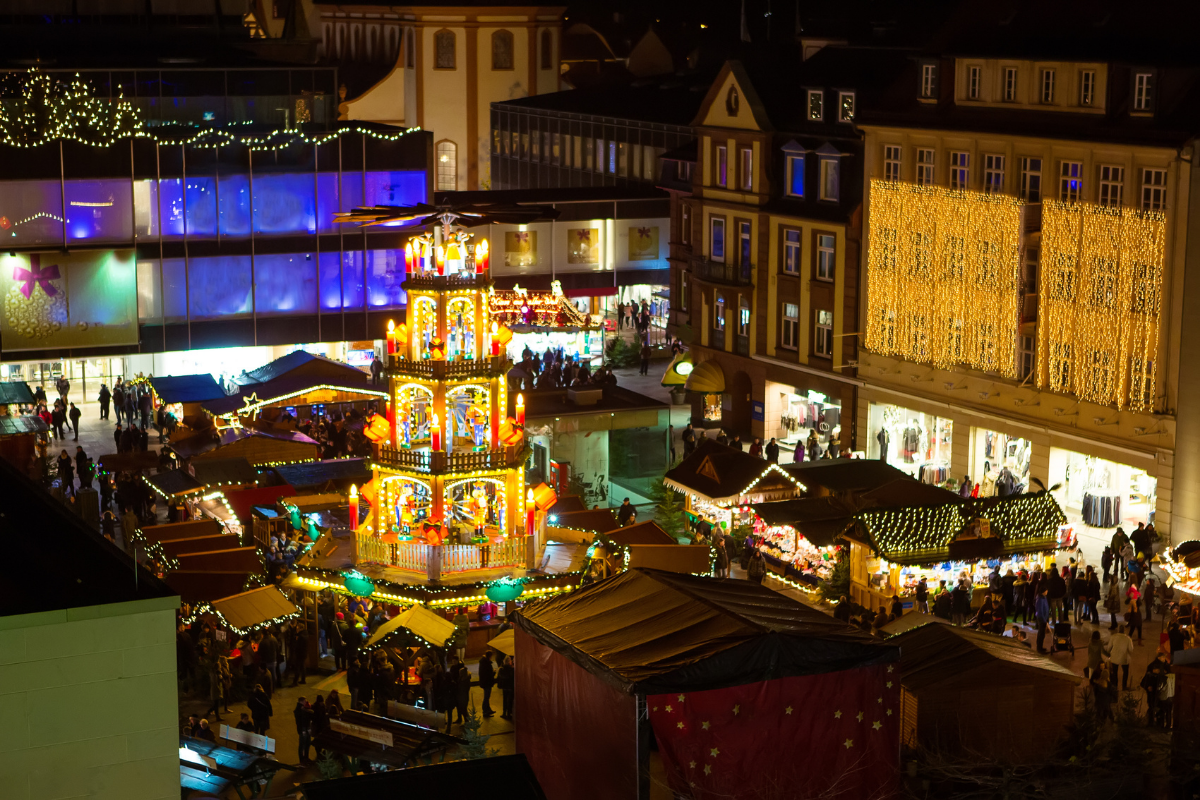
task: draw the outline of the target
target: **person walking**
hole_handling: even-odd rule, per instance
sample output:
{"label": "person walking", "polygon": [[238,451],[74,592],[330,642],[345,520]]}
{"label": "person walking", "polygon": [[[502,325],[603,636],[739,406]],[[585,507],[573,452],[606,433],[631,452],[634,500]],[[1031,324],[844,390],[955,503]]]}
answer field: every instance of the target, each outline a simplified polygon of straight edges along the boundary
{"label": "person walking", "polygon": [[1085,678],[1095,673],[1100,667],[1103,657],[1111,654],[1111,648],[1102,642],[1100,632],[1097,630],[1092,633],[1088,646],[1088,652],[1087,663],[1084,668],[1083,673]]}
{"label": "person walking", "polygon": [[1044,646],[1044,642],[1051,616],[1051,609],[1048,594],[1048,589],[1042,589],[1035,601],[1035,618],[1037,622],[1038,629],[1037,634],[1037,652],[1044,654],[1048,653]]}
{"label": "person walking", "polygon": [[454,674],[455,698],[455,711],[457,715],[456,724],[464,724],[468,717],[472,682],[472,676],[467,666],[457,656],[452,664],[452,670]]}
{"label": "person walking", "polygon": [[292,633],[288,645],[288,650],[293,681],[292,687],[306,683],[306,673],[308,649],[308,633],[304,623],[296,620],[293,624]]}
{"label": "person walking", "polygon": [[490,650],[484,653],[478,664],[479,684],[483,693],[481,713],[484,718],[495,716],[490,704],[490,697],[492,689],[496,681],[496,676]]}
{"label": "person walking", "polygon": [[691,455],[696,446],[696,434],[691,422],[689,420],[682,434],[682,438],[684,449],[684,457],[685,459]]}
{"label": "person walking", "polygon": [[79,435],[79,421],[83,413],[78,409],[74,403],[71,403],[68,415],[73,432],[75,441],[78,441]]}
{"label": "person walking", "polygon": [[109,410],[111,394],[106,384],[102,383],[100,389],[97,399],[100,406],[100,419],[105,420],[109,420]]}
{"label": "person walking", "polygon": [[1097,712],[1098,723],[1102,725],[1105,721],[1113,719],[1111,708],[1112,695],[1111,684],[1115,677],[1111,672],[1109,663],[1101,662],[1099,668],[1093,671],[1091,681],[1093,696]]}
{"label": "person walking", "polygon": [[[1121,673],[1120,690],[1128,690],[1128,683],[1129,669],[1134,641],[1125,633],[1125,625],[1119,625],[1117,631],[1110,638],[1111,661],[1114,666]],[[1111,678],[1115,681],[1117,677],[1115,671]]]}
{"label": "person walking", "polygon": [[1092,623],[1096,625],[1100,624],[1098,608],[1101,596],[1101,584],[1099,578],[1092,567],[1090,565],[1087,569],[1086,580],[1086,602],[1087,606],[1085,616],[1085,622],[1089,616]]}
{"label": "person walking", "polygon": [[761,550],[754,548],[747,569],[749,579],[761,585],[767,572],[767,566]]}
{"label": "person walking", "polygon": [[220,711],[223,705],[225,711],[229,713],[227,694],[232,678],[228,660],[225,656],[217,656],[212,662],[209,668],[210,707],[206,710],[206,714],[211,713],[217,722],[221,721]]}
{"label": "person walking", "polygon": [[1110,631],[1116,630],[1118,626],[1117,619],[1117,615],[1121,606],[1120,595],[1115,574],[1114,579],[1110,581],[1105,600],[1105,607],[1110,612],[1111,620]]}
{"label": "person walking", "polygon": [[269,697],[261,684],[255,684],[247,705],[253,720],[253,732],[264,736],[270,727],[270,719],[273,714],[273,709]]}
{"label": "person walking", "polygon": [[513,717],[513,711],[515,687],[515,670],[512,657],[505,657],[497,676],[497,684],[501,691],[503,700],[501,717],[511,721]]}
{"label": "person walking", "polygon": [[298,700],[293,712],[298,736],[298,756],[301,764],[309,764],[308,754],[311,744],[313,712],[305,697],[301,696]]}
{"label": "person walking", "polygon": [[1126,620],[1129,626],[1129,634],[1132,639],[1135,629],[1137,633],[1137,644],[1142,646],[1142,617],[1140,609],[1140,597],[1135,588],[1133,593],[1129,599],[1126,616]]}
{"label": "person walking", "polygon": [[920,613],[929,614],[928,593],[928,586],[926,576],[921,577],[915,588],[915,598],[917,610]]}
{"label": "person walking", "polygon": [[64,409],[67,407],[70,384],[65,376],[61,376],[56,383],[56,387],[59,393]]}
{"label": "person walking", "polygon": [[56,400],[51,415],[51,425],[54,436],[60,440],[65,439],[63,427],[66,423],[66,416],[61,402]]}
{"label": "person walking", "polygon": [[652,350],[648,342],[648,338],[644,338],[640,350],[640,364],[639,375],[648,375],[649,368]]}
{"label": "person walking", "polygon": [[778,463],[779,455],[779,447],[776,438],[772,437],[764,449],[766,460],[772,463]]}
{"label": "person walking", "polygon": [[965,625],[967,617],[970,611],[970,598],[965,584],[961,579],[951,594],[951,607],[953,624],[960,627]]}
{"label": "person walking", "polygon": [[119,426],[122,421],[122,416],[124,411],[125,389],[119,377],[118,380],[112,392],[112,398],[113,404],[116,414],[116,422]]}
{"label": "person walking", "polygon": [[755,437],[753,442],[750,447],[749,451],[749,455],[759,458],[763,458],[763,446],[759,438]]}
{"label": "person walking", "polygon": [[725,542],[723,538],[717,539],[714,567],[717,578],[727,578],[729,573],[729,556],[725,546]]}

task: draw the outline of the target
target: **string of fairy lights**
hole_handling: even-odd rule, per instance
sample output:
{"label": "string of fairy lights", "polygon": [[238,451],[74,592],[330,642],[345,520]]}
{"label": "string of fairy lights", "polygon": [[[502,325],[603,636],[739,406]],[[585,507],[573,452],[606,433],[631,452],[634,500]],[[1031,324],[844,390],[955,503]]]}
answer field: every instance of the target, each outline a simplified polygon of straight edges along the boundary
{"label": "string of fairy lights", "polygon": [[870,181],[870,221],[871,245],[868,255],[868,312],[865,345],[872,351],[945,368],[961,364],[1015,378],[1016,371],[1015,353],[1020,300],[1020,260],[1021,202],[1014,197],[877,180]]}
{"label": "string of fairy lights", "polygon": [[1038,385],[1054,391],[1074,394],[1082,400],[1140,411],[1153,408],[1156,391],[1156,353],[1158,344],[1165,245],[1166,219],[1163,213],[1045,200],[1042,211],[1042,252],[1039,302]]}
{"label": "string of fairy lights", "polygon": [[92,85],[77,74],[69,80],[61,80],[34,68],[7,80],[18,82],[16,87],[6,87],[11,99],[0,105],[0,144],[21,148],[31,148],[57,141],[72,141],[97,147],[109,147],[132,138],[149,138],[164,146],[186,146],[205,149],[241,145],[253,151],[275,151],[299,145],[323,145],[349,134],[363,135],[382,141],[394,142],[421,129],[416,127],[386,133],[358,126],[313,133],[292,126],[261,133],[242,133],[228,127],[209,127],[196,130],[185,136],[149,129],[131,102],[122,95],[112,98],[96,96]]}

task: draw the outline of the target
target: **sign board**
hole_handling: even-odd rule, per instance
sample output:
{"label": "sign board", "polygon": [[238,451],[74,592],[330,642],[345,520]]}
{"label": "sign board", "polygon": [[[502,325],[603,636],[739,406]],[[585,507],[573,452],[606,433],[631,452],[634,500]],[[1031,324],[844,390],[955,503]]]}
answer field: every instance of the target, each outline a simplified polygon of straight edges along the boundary
{"label": "sign board", "polygon": [[752,401],[752,419],[756,421],[763,421],[765,418],[765,414],[764,403],[760,401]]}
{"label": "sign board", "polygon": [[276,741],[263,735],[222,724],[220,730],[220,737],[225,740],[239,743],[269,753],[276,753]]}
{"label": "sign board", "polygon": [[436,712],[392,700],[388,700],[388,716],[393,719],[435,730],[439,729],[444,721],[442,715]]}
{"label": "sign board", "polygon": [[216,641],[227,641],[227,635],[226,631],[222,630],[216,630],[215,635]]}
{"label": "sign board", "polygon": [[219,766],[217,761],[209,756],[197,752],[185,747],[179,747],[180,760],[188,762],[204,768],[210,771],[217,770]]}
{"label": "sign board", "polygon": [[385,747],[393,747],[393,737],[390,732],[344,722],[340,720],[332,719],[329,723],[331,731],[380,744]]}

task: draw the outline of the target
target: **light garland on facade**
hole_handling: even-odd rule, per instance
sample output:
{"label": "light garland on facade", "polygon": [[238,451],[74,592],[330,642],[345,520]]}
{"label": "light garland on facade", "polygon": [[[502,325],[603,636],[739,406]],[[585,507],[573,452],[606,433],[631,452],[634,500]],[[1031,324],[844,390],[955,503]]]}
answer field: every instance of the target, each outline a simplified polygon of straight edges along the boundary
{"label": "light garland on facade", "polygon": [[1039,291],[1038,385],[1052,391],[1073,394],[1086,401],[1138,411],[1153,410],[1156,392],[1156,374],[1167,217],[1161,213],[1083,203],[1066,204],[1046,199],[1042,209],[1041,275]]}
{"label": "light garland on facade", "polygon": [[[328,391],[367,395],[381,399],[387,399],[388,392],[366,388],[337,386],[326,384],[321,384],[272,398],[260,400],[253,394],[243,406],[219,416],[225,419],[231,419],[243,415],[256,413],[265,407],[297,397],[320,391]],[[332,402],[354,402],[352,401],[328,401]]]}
{"label": "light garland on facade", "polygon": [[864,344],[869,350],[944,369],[961,364],[1015,378],[1020,296],[1020,249],[1022,203],[1007,195],[952,190],[872,179],[870,186],[870,247],[868,255],[868,310]]}

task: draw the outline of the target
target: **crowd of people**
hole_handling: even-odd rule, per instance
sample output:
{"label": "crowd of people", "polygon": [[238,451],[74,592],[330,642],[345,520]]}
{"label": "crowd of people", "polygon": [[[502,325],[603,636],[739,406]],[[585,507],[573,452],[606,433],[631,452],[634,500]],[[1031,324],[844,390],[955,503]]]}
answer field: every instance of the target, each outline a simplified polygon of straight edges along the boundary
{"label": "crowd of people", "polygon": [[566,354],[563,348],[554,349],[549,347],[542,353],[534,353],[527,345],[522,351],[522,357],[509,374],[510,389],[515,390],[598,387],[616,385],[617,379],[610,366],[603,366],[593,372],[588,360],[574,354]]}

